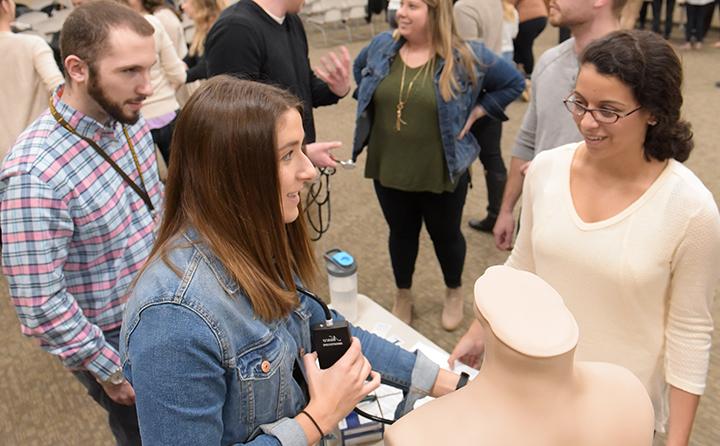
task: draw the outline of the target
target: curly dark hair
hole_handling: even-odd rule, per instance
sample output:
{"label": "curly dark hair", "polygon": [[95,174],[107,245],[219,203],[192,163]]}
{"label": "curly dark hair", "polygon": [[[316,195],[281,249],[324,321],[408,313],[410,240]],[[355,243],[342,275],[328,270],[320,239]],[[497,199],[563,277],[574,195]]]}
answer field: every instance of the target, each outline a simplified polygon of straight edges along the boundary
{"label": "curly dark hair", "polygon": [[591,43],[580,56],[580,65],[592,64],[599,73],[617,78],[630,88],[639,104],[653,115],[657,123],[648,127],[644,145],[644,157],[649,160],[653,158],[661,161],[671,158],[681,162],[687,160],[694,146],[691,124],[680,117],[683,100],[681,88],[683,78],[682,65],[675,51],[663,38],[652,32],[639,30],[624,30],[614,32]]}

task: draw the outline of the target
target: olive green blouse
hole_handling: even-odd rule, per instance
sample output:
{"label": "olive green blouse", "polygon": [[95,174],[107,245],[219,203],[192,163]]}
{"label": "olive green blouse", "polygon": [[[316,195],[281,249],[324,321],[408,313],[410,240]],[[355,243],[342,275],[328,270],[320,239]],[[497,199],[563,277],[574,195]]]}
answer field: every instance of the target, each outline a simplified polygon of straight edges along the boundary
{"label": "olive green blouse", "polygon": [[[383,186],[405,191],[442,193],[454,191],[456,185],[450,180],[442,144],[438,118],[436,92],[433,81],[432,62],[417,68],[406,68],[403,92],[403,99],[407,98],[402,113],[403,123],[399,132],[396,127],[397,117],[396,111],[399,98],[404,63],[399,55],[391,63],[390,73],[381,81],[373,96],[373,122],[368,145],[368,152],[364,177],[378,180]],[[408,86],[414,78],[415,80],[408,97]]]}

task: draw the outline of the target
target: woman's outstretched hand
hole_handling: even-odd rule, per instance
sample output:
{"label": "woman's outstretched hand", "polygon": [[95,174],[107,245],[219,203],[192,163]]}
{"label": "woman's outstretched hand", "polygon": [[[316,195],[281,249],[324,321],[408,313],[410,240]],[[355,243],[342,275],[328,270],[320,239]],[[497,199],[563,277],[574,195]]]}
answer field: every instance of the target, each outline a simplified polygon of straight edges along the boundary
{"label": "woman's outstretched hand", "polygon": [[480,360],[484,352],[484,336],[482,327],[476,319],[470,326],[465,334],[458,342],[450,355],[448,362],[450,368],[454,368],[456,359],[472,367],[479,367]]}

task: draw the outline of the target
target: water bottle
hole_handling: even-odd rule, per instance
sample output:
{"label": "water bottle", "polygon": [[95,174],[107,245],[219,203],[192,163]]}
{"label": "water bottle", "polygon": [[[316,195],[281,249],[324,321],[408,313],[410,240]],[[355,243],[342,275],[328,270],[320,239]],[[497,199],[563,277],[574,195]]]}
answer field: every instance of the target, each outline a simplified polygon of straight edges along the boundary
{"label": "water bottle", "polygon": [[328,275],[330,296],[332,307],[345,317],[348,321],[352,322],[356,320],[357,316],[357,265],[352,255],[340,249],[333,249],[325,253],[326,267]]}

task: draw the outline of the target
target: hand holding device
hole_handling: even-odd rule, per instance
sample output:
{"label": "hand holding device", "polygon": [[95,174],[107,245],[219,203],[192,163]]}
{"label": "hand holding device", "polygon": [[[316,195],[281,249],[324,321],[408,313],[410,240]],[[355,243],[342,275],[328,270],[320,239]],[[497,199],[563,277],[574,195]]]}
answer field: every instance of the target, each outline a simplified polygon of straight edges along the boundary
{"label": "hand holding device", "polygon": [[[310,412],[320,426],[323,432],[330,432],[341,419],[349,413],[367,395],[379,387],[380,383],[380,374],[371,370],[369,362],[362,353],[360,342],[357,338],[353,337],[349,349],[331,367],[324,369],[318,368],[315,362],[317,353],[306,354],[303,358],[310,397],[310,401],[306,409]],[[368,381],[368,376],[372,378]]]}

